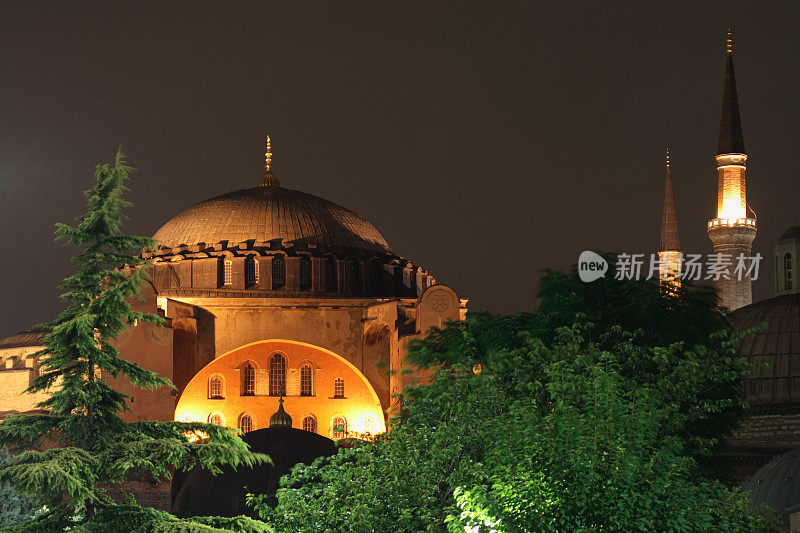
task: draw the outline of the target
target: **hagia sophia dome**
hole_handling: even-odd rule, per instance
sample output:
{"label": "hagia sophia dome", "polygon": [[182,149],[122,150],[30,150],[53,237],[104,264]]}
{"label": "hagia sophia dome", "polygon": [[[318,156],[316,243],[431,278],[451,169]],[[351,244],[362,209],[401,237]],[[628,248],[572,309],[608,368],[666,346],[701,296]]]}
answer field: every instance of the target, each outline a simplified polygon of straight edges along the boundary
{"label": "hagia sophia dome", "polygon": [[283,188],[271,169],[272,153],[270,139],[267,135],[265,172],[258,186],[229,192],[193,205],[169,220],[153,235],[159,248],[169,248],[216,243],[265,243],[276,241],[288,246],[310,244],[328,248],[351,249],[374,253],[391,253],[388,243],[371,223],[353,211],[329,201],[304,192]]}
{"label": "hagia sophia dome", "polygon": [[329,201],[310,194],[277,186],[261,186],[230,192],[193,205],[168,221],[153,236],[162,246],[171,247],[204,243],[257,241],[263,242],[281,239],[286,243],[309,243],[379,252],[390,252],[389,245],[377,229],[368,221],[353,211]]}

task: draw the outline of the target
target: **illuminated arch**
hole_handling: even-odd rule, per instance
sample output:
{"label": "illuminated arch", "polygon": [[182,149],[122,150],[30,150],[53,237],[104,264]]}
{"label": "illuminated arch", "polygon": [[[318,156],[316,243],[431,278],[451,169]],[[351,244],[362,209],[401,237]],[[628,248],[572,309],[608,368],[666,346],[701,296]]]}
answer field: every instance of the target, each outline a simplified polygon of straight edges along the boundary
{"label": "illuminated arch", "polygon": [[[292,413],[295,427],[301,428],[303,418],[300,414],[313,412],[318,424],[318,431],[327,433],[327,423],[333,414],[341,414],[355,428],[362,426],[363,416],[370,412],[375,415],[376,433],[386,431],[382,404],[378,395],[369,380],[355,365],[339,354],[314,344],[284,339],[265,339],[241,345],[215,358],[193,376],[182,392],[175,409],[175,420],[206,421],[209,411],[220,411],[232,427],[236,427],[240,415],[245,412],[256,413],[262,417],[274,411],[276,398],[269,397],[268,383],[269,357],[278,352],[288,356],[287,367],[292,369],[291,389],[286,399],[288,405],[295,404],[297,411]],[[254,396],[243,396],[234,390],[228,390],[224,400],[208,400],[208,379],[215,374],[222,374],[228,384],[241,382],[244,367],[249,364],[256,368],[256,382]],[[301,396],[300,391],[300,368],[310,362],[314,371],[315,387],[315,396]],[[335,377],[344,377],[347,384],[346,399],[333,399],[328,391]],[[319,375],[322,370],[327,374]]]}

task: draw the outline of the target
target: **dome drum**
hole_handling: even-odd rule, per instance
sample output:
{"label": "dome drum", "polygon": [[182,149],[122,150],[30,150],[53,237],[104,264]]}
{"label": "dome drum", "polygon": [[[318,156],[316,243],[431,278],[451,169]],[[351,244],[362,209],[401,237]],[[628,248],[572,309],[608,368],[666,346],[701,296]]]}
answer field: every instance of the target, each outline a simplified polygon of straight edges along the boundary
{"label": "dome drum", "polygon": [[260,296],[279,297],[388,297],[417,298],[426,288],[435,284],[434,278],[425,270],[389,253],[380,253],[354,249],[300,244],[285,247],[279,242],[272,242],[267,246],[257,246],[253,243],[240,243],[231,247],[228,243],[219,243],[213,246],[202,244],[159,249],[154,252],[144,252],[143,257],[153,262],[151,278],[160,295],[168,297],[173,290],[184,296],[256,297]]}

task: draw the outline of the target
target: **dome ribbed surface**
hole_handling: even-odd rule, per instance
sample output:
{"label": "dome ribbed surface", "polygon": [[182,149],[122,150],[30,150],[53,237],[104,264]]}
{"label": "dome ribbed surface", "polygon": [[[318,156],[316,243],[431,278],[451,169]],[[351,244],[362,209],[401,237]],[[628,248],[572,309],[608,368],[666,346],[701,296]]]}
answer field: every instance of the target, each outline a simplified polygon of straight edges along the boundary
{"label": "dome ribbed surface", "polygon": [[752,492],[751,497],[756,503],[765,504],[784,514],[787,509],[797,506],[800,502],[800,448],[782,455],[771,461],[758,470],[743,488]]}
{"label": "dome ribbed surface", "polygon": [[[763,322],[767,322],[767,329],[745,339],[740,347],[739,354],[746,357],[755,367],[753,371],[754,377],[744,379],[745,399],[752,404],[800,402],[800,320],[800,294],[789,294],[763,300],[741,308],[730,314],[728,319],[735,330],[741,332],[757,327]],[[766,367],[761,363],[767,363]]]}
{"label": "dome ribbed surface", "polygon": [[203,243],[210,244],[223,241],[240,242],[249,240],[262,241],[281,239],[286,243],[313,243],[383,252],[390,251],[388,243],[371,223],[356,213],[334,203],[303,192],[277,187],[265,187],[261,186],[227,193],[194,205],[171,219],[158,230],[154,236],[159,245],[170,247]]}

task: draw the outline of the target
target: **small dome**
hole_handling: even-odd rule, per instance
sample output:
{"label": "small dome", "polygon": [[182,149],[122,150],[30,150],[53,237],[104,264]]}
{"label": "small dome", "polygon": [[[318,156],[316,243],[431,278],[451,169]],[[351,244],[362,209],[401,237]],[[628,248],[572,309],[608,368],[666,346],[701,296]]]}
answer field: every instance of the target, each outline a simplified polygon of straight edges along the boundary
{"label": "small dome", "polygon": [[235,469],[228,465],[221,465],[222,474],[217,475],[196,466],[187,472],[176,469],[172,482],[172,499],[171,512],[179,517],[194,516],[231,516],[246,515],[257,518],[254,509],[245,504],[246,493],[268,494],[273,505],[280,478],[289,472],[293,466],[299,463],[310,464],[318,457],[335,455],[337,447],[332,440],[316,433],[292,428],[266,428],[246,433],[242,438],[250,447],[251,451],[269,455],[273,464],[262,464],[251,467],[242,465]]}
{"label": "small dome", "polygon": [[238,242],[253,240],[260,242],[281,239],[287,243],[312,243],[382,252],[390,252],[388,243],[373,225],[356,213],[334,203],[306,193],[277,186],[260,186],[227,193],[199,203],[180,213],[164,224],[154,235],[159,245],[170,247],[202,243],[211,244],[223,241]]}
{"label": "small dome", "polygon": [[788,228],[782,235],[780,239],[796,239],[800,238],[800,225],[796,225]]}
{"label": "small dome", "polygon": [[774,459],[759,469],[745,485],[743,489],[751,491],[751,497],[756,503],[767,505],[784,514],[785,521],[787,509],[800,505],[800,449],[795,449]]}
{"label": "small dome", "polygon": [[283,405],[284,401],[282,396],[279,401],[279,406],[278,411],[271,416],[270,421],[270,428],[277,428],[281,427],[290,428],[292,427],[292,419],[284,409]]}

